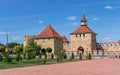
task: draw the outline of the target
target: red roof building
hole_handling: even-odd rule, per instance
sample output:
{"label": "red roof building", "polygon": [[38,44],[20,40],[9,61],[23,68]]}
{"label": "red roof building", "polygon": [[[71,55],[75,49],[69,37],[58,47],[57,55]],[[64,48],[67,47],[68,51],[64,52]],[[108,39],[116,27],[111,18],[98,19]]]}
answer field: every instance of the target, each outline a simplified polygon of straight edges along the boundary
{"label": "red roof building", "polygon": [[48,38],[61,38],[62,40],[62,37],[50,26],[52,25],[48,25],[41,33],[34,37],[37,39]]}
{"label": "red roof building", "polygon": [[68,43],[70,43],[70,41],[68,41],[68,39],[64,36],[62,36],[63,42]]}
{"label": "red roof building", "polygon": [[86,17],[83,15],[81,22],[81,26],[77,29],[71,33],[71,35],[76,34],[91,33],[97,34],[95,33],[88,27],[87,26],[86,21],[87,23]]}

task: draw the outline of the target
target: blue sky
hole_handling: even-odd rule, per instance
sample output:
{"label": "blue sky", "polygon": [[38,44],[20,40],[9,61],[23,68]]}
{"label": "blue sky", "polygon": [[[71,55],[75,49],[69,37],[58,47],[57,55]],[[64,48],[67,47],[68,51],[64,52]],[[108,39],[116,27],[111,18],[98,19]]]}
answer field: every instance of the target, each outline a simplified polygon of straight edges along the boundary
{"label": "blue sky", "polygon": [[91,0],[0,0],[0,43],[6,43],[6,34],[8,31],[9,35],[9,42],[16,42],[23,43],[23,37],[26,35],[36,35],[40,32],[49,24],[51,24],[54,29],[61,35],[65,35],[69,40],[70,38],[70,33],[72,32],[80,26],[80,21],[84,11],[87,18],[88,23],[88,27],[89,27],[95,32],[98,34],[97,37],[97,41],[100,42],[117,42],[120,37],[120,29],[119,31],[120,25],[120,1],[118,0],[93,0],[95,1]]}

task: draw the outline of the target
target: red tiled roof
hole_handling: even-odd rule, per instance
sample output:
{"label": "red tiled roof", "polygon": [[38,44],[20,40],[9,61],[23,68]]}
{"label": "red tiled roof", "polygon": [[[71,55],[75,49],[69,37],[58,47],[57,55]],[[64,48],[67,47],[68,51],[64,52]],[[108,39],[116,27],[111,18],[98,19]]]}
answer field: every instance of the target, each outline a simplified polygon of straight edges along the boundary
{"label": "red tiled roof", "polygon": [[68,43],[70,43],[70,41],[68,41],[68,39],[64,36],[62,36],[63,42]]}
{"label": "red tiled roof", "polygon": [[80,27],[71,33],[72,34],[77,34],[88,33],[92,33],[97,34],[93,32],[90,28],[85,25],[81,25]]}
{"label": "red tiled roof", "polygon": [[120,39],[119,38],[118,43],[120,43]]}
{"label": "red tiled roof", "polygon": [[85,24],[86,25],[82,25],[77,29],[70,34],[72,35],[73,34],[77,34],[88,33],[92,33],[97,34],[95,33],[88,27],[87,27],[86,23],[87,21],[85,16],[84,14],[81,20],[81,22],[84,22]]}
{"label": "red tiled roof", "polygon": [[81,22],[87,22],[85,15],[84,14],[81,20]]}
{"label": "red tiled roof", "polygon": [[42,38],[63,38],[50,26],[52,25],[48,25],[41,33],[34,37],[37,39]]}

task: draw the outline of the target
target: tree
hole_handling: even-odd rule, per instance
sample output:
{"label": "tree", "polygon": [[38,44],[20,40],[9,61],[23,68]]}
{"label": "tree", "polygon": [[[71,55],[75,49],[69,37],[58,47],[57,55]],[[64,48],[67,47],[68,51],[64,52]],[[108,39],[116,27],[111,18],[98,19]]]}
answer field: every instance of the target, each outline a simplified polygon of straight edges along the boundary
{"label": "tree", "polygon": [[32,54],[33,48],[30,46],[25,46],[25,50],[24,48],[25,51],[24,51],[26,55],[27,60],[30,60],[31,59],[31,55],[34,55]]}
{"label": "tree", "polygon": [[80,52],[79,57],[79,59],[82,60],[82,54]]}
{"label": "tree", "polygon": [[39,44],[38,46],[34,40],[34,38],[30,38],[32,39],[29,39],[27,45],[31,46],[32,47],[35,52],[36,50],[36,54],[38,57],[38,54],[40,58],[41,52],[40,54],[41,46]]}
{"label": "tree", "polygon": [[11,42],[7,44],[9,48],[12,48],[13,50],[14,46],[21,45],[19,43],[15,42]]}
{"label": "tree", "polygon": [[17,54],[16,55],[15,60],[17,61],[22,60],[22,58],[20,54],[20,52],[24,51],[23,50],[23,47],[21,46],[14,46],[13,51],[15,51],[13,52]]}
{"label": "tree", "polygon": [[52,48],[48,47],[47,49],[46,47],[46,52],[51,53],[52,52]]}
{"label": "tree", "polygon": [[91,60],[91,55],[90,52],[87,56],[86,54],[86,59],[89,60]]}
{"label": "tree", "polygon": [[72,52],[71,58],[74,59],[74,53]]}
{"label": "tree", "polygon": [[54,54],[52,53],[51,55],[51,59],[54,59]]}
{"label": "tree", "polygon": [[23,51],[23,47],[21,46],[14,46],[13,51],[14,53],[18,53],[18,54]]}
{"label": "tree", "polygon": [[5,47],[4,46],[0,46],[0,52],[4,52],[5,51]]}
{"label": "tree", "polygon": [[25,52],[29,52],[33,50],[34,49],[30,46],[25,46]]}

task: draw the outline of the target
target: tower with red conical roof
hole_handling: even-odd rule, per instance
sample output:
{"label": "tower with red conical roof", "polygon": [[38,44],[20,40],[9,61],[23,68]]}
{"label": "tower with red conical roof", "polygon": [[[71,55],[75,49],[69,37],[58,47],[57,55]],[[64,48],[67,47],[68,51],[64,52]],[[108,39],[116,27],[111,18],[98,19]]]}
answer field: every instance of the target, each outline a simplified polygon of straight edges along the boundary
{"label": "tower with red conical roof", "polygon": [[83,15],[81,21],[81,26],[74,31],[70,34],[71,38],[70,44],[71,46],[71,50],[74,50],[72,51],[77,50],[81,50],[83,52],[87,52],[88,50],[92,52],[94,51],[92,50],[96,50],[96,33],[91,30],[87,25],[87,21],[85,15]]}
{"label": "tower with red conical roof", "polygon": [[61,36],[52,28],[50,24],[45,28],[45,29],[36,36],[34,38],[36,43],[42,47],[42,49],[46,48],[45,49],[49,47],[52,48],[52,53],[55,53],[55,50],[60,47],[62,50],[63,48],[63,41]]}

